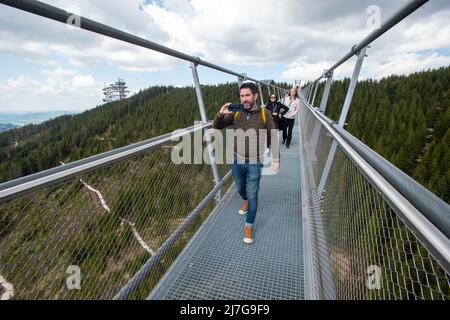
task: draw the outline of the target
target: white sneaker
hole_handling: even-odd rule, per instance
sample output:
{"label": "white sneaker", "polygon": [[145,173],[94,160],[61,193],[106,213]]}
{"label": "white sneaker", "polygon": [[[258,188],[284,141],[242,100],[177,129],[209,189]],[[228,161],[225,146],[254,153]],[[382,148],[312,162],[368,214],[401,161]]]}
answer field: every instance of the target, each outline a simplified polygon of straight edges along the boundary
{"label": "white sneaker", "polygon": [[268,148],[266,148],[265,153],[268,154],[270,153],[270,149]]}
{"label": "white sneaker", "polygon": [[254,240],[249,238],[245,238],[243,239],[244,243],[249,244],[251,244],[255,241]]}
{"label": "white sneaker", "polygon": [[250,228],[246,227],[245,228],[245,235],[244,240],[243,238],[244,243],[248,244],[252,244],[254,241],[254,240],[252,236],[252,230]]}
{"label": "white sneaker", "polygon": [[247,205],[244,201],[244,203],[239,211],[239,214],[243,215],[247,214],[248,210],[248,202]]}

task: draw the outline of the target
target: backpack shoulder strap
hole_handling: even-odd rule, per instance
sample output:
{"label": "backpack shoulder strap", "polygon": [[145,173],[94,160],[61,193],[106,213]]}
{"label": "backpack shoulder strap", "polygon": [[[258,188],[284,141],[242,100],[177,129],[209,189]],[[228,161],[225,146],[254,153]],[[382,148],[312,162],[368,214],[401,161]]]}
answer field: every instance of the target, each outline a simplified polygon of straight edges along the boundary
{"label": "backpack shoulder strap", "polygon": [[[262,115],[264,126],[266,126],[267,120],[265,111],[265,107],[261,107]],[[236,120],[239,114],[239,111],[238,111],[236,112],[235,112],[234,116],[234,120]]]}
{"label": "backpack shoulder strap", "polygon": [[265,109],[266,109],[265,107],[261,107],[262,115],[264,126],[266,126],[267,119],[266,116]]}

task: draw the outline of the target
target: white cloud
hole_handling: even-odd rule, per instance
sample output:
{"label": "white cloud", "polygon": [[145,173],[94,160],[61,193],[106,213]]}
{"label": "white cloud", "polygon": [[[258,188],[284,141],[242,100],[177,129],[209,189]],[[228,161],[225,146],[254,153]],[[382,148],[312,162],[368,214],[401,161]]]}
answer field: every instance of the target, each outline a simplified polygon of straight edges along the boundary
{"label": "white cloud", "polygon": [[[378,79],[393,74],[409,74],[413,72],[450,65],[450,57],[448,53],[450,47],[450,26],[448,22],[450,18],[450,3],[445,4],[441,2],[435,3],[430,2],[375,41],[368,50],[368,56],[365,60],[362,69],[361,78],[373,77]],[[315,80],[326,69],[330,67],[350,49],[352,44],[359,42],[364,36],[354,37],[355,33],[344,27],[339,34],[343,35],[347,34],[353,38],[345,39],[345,35],[336,39],[333,32],[328,42],[323,38],[324,32],[322,34],[323,43],[335,43],[337,47],[332,46],[328,48],[324,45],[318,48],[313,46],[308,55],[296,65],[289,65],[286,71],[282,73],[283,78],[292,79]],[[347,62],[337,69],[335,73],[335,78],[349,77],[352,73],[355,59]],[[326,31],[329,26],[325,23],[322,30]],[[342,46],[347,43],[347,48]]]}
{"label": "white cloud", "polygon": [[[415,72],[438,68],[442,66],[450,65],[450,56],[446,56],[435,53],[406,53],[400,54],[390,55],[386,57],[374,57],[374,59],[366,58],[360,75],[360,79],[371,78],[376,79],[380,79],[394,74],[399,75],[407,75]],[[334,61],[320,61],[316,63],[308,63],[305,59],[294,63],[289,66],[288,70],[283,72],[282,78],[290,80],[302,79],[303,80],[315,80],[327,69],[334,64]],[[334,79],[341,79],[352,75],[356,57],[354,57],[335,70]]]}
{"label": "white cloud", "polygon": [[43,70],[42,72],[46,75],[53,77],[64,77],[76,75],[77,73],[76,71],[67,69],[64,69],[60,67],[59,68],[52,70]]}
{"label": "white cloud", "polygon": [[[177,60],[155,52],[128,44],[120,41],[68,26],[7,7],[2,6],[0,12],[0,41],[0,52],[12,53],[23,57],[30,61],[37,62],[43,64],[55,65],[54,60],[47,59],[49,54],[65,60],[75,67],[92,66],[102,61],[125,70],[152,72],[170,69],[177,65]],[[75,5],[69,0],[51,0],[45,2],[115,27],[121,30],[161,43],[165,36],[151,21],[148,15],[138,9],[141,4],[141,0],[129,0],[125,2],[100,0],[96,1],[81,0]]]}
{"label": "white cloud", "polygon": [[75,76],[72,80],[72,84],[74,88],[87,87],[94,86],[96,83],[95,79],[90,75],[86,76]]}
{"label": "white cloud", "polygon": [[407,53],[405,54],[399,54],[391,56],[379,61],[371,61],[367,63],[366,67],[370,76],[377,79],[394,74],[400,75],[405,74],[405,75],[424,70],[437,68],[441,66],[450,65],[450,56],[443,56],[436,53],[426,54]]}
{"label": "white cloud", "polygon": [[[160,2],[151,2],[145,7],[145,11],[160,29],[167,33],[169,39],[166,44],[178,50],[202,56],[217,63],[226,63],[238,65],[252,65],[268,67],[275,63],[285,63],[287,69],[279,76],[288,80],[298,79],[309,80],[317,78],[322,72],[349,51],[351,47],[371,32],[367,25],[368,13],[366,8],[374,2],[365,0],[345,5],[340,1],[328,0],[326,4],[320,5],[311,2],[287,0],[275,2],[267,0],[249,0],[244,3],[239,0],[230,0],[220,3],[207,0],[193,0],[178,8],[173,5],[174,0],[167,0]],[[371,69],[363,72],[378,77],[387,75],[391,72],[410,72],[416,62],[417,71],[448,62],[445,56],[429,56],[418,51],[429,50],[450,49],[450,4],[430,3],[413,14],[375,42],[367,60],[378,60],[370,63]],[[402,2],[382,1],[374,1],[381,9],[381,19],[384,20],[403,4]],[[351,75],[354,62],[348,62],[334,72],[337,78]],[[393,57],[407,59],[403,63]]]}
{"label": "white cloud", "polygon": [[91,75],[82,75],[73,70],[59,68],[51,70],[43,70],[42,74],[47,76],[46,81],[41,82],[26,77],[22,75],[15,79],[8,79],[4,85],[0,85],[0,106],[7,106],[9,110],[0,110],[4,112],[15,110],[23,112],[29,112],[53,110],[62,110],[81,111],[85,109],[101,102],[103,85],[99,82]]}
{"label": "white cloud", "polygon": [[[220,65],[229,64],[237,66],[229,68],[246,73],[245,66],[251,66],[262,72],[263,78],[313,80],[346,53],[370,31],[367,27],[367,6],[378,5],[381,9],[382,21],[406,2],[386,0],[355,0],[351,1],[333,0],[320,1],[298,0],[248,0],[244,2],[240,0],[215,1],[207,0],[147,0],[144,5],[142,0],[113,1],[107,0],[90,1],[86,0],[44,0],[48,3],[130,33]],[[0,53],[14,54],[30,61],[48,66],[39,82],[30,76],[12,77],[0,89],[20,90],[61,97],[84,94],[94,96],[94,89],[102,87],[89,72],[76,72],[77,68],[89,67],[93,69],[101,63],[130,72],[156,72],[170,70],[182,62],[162,54],[61,24],[1,5],[0,10]],[[369,56],[364,62],[362,77],[382,77],[394,73],[408,73],[449,64],[450,38],[450,1],[431,1],[375,42],[368,52]],[[336,69],[336,78],[352,75],[355,58]],[[283,70],[273,75],[274,66]],[[68,64],[75,70],[61,68]]]}
{"label": "white cloud", "polygon": [[397,42],[393,49],[398,53],[411,52],[415,52],[423,50],[436,50],[448,48],[450,47],[450,26],[449,22],[450,16],[450,10],[445,10],[436,13],[428,17],[415,22],[410,25],[398,33],[404,40]]}
{"label": "white cloud", "polygon": [[[306,58],[302,58],[288,66],[288,70],[284,71],[281,76],[283,79],[292,80],[296,80],[300,79],[305,80],[314,80],[318,78],[327,69],[334,64],[334,61],[319,61],[314,63],[308,62]],[[356,59],[352,58],[349,62],[343,65],[335,71],[334,76],[336,78],[341,78],[350,75],[352,72],[353,66]]]}
{"label": "white cloud", "polygon": [[23,76],[20,76],[16,79],[8,79],[6,85],[4,85],[0,86],[0,91],[2,95],[13,94],[21,94],[29,92],[35,92],[39,91],[42,87],[42,86],[39,82],[35,81],[34,81]]}
{"label": "white cloud", "polygon": [[[117,1],[100,0],[96,1],[46,0],[49,4],[54,5],[109,25],[218,64],[250,65],[268,68],[276,63],[288,66],[282,76],[289,79],[300,72],[311,78],[317,77],[320,73],[312,75],[305,74],[322,69],[326,63],[336,61],[369,32],[367,25],[367,6],[379,5],[382,20],[403,5],[405,1],[363,0],[343,3],[339,0],[328,0],[324,4],[303,0],[249,0],[244,3],[240,0],[217,1],[203,0],[169,0],[147,1],[137,0]],[[44,64],[55,65],[55,61],[48,58],[48,53],[62,57],[75,67],[93,66],[102,61],[127,71],[156,72],[173,68],[179,61],[161,54],[66,26],[5,7],[0,22],[0,52],[11,52],[23,56],[30,61],[39,61]],[[417,53],[422,50],[436,50],[449,47],[450,26],[447,22],[450,18],[450,3],[430,2],[377,41],[371,51],[372,57],[378,53],[386,55],[387,49],[393,54]],[[300,65],[291,67],[295,61]],[[273,78],[280,75],[268,75]]]}
{"label": "white cloud", "polygon": [[239,65],[265,65],[281,61],[292,56],[293,51],[300,50],[303,41],[296,36],[301,30],[299,25],[288,25],[283,23],[282,11],[273,8],[275,4],[287,14],[290,8],[282,8],[285,4],[279,5],[267,0],[249,0],[244,3],[238,0],[231,0],[220,2],[201,0],[193,0],[178,8],[173,8],[170,4],[174,1],[164,1],[165,8],[155,4],[148,4],[144,9],[158,27],[166,33],[169,38],[165,45],[190,54],[205,57],[206,60]]}

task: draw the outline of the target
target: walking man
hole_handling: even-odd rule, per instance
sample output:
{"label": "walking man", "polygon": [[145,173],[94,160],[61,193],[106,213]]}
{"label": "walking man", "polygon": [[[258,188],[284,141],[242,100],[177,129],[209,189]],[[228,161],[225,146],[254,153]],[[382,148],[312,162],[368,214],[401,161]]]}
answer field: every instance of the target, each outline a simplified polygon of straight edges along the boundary
{"label": "walking man", "polygon": [[239,212],[242,215],[247,214],[244,230],[245,236],[243,241],[248,244],[253,243],[253,227],[258,206],[258,195],[265,151],[268,141],[272,147],[273,160],[272,163],[272,170],[278,173],[280,166],[280,160],[277,130],[270,111],[257,105],[257,101],[259,94],[258,87],[253,83],[248,83],[243,84],[240,88],[240,98],[245,110],[238,112],[231,112],[228,108],[231,103],[226,103],[215,117],[213,124],[213,128],[218,129],[222,129],[232,125],[234,132],[234,156],[232,170],[237,189],[244,202]]}

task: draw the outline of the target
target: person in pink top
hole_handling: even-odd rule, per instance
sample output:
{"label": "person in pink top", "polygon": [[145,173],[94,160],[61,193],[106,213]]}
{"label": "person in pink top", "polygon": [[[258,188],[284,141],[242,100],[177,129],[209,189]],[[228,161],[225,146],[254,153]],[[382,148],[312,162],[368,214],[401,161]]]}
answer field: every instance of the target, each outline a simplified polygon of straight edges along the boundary
{"label": "person in pink top", "polygon": [[288,95],[284,98],[283,104],[287,106],[290,110],[282,117],[285,123],[283,127],[283,144],[286,144],[286,147],[289,148],[291,143],[292,137],[292,132],[294,125],[296,116],[300,109],[300,100],[298,96],[297,88],[291,88]]}

